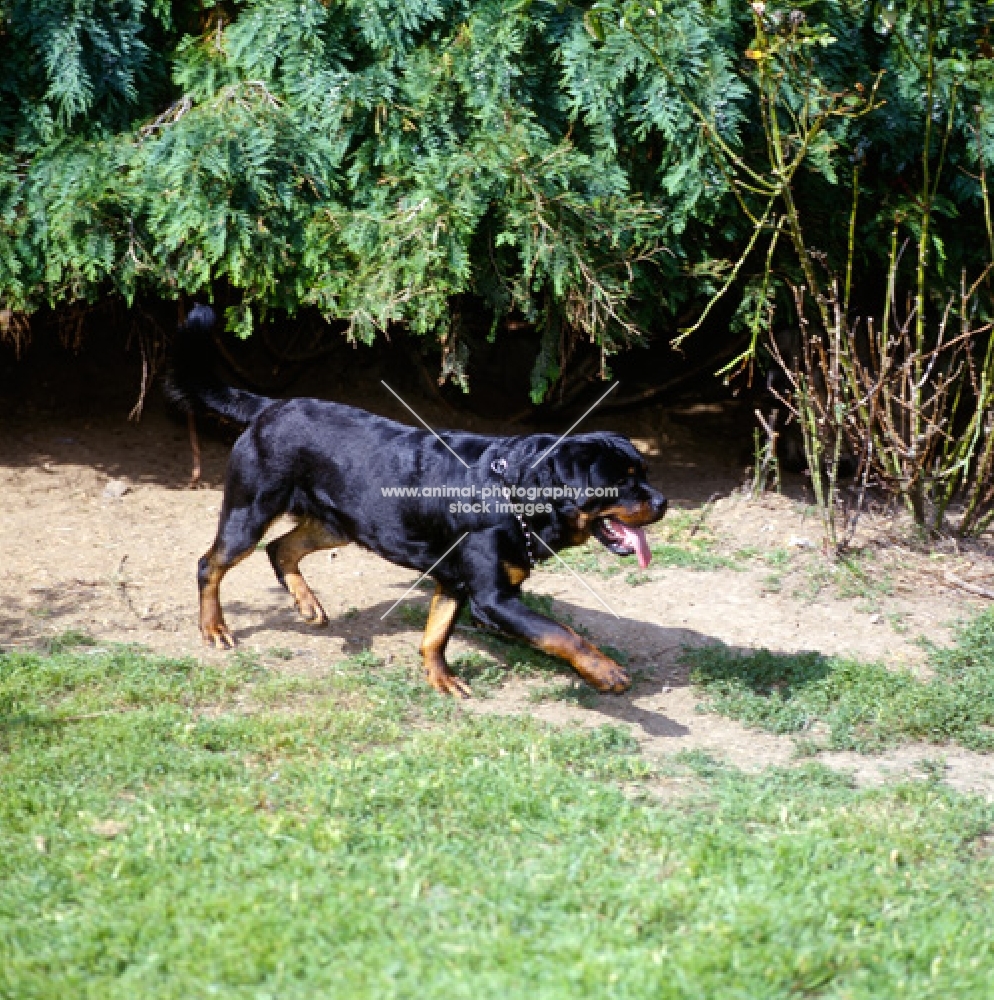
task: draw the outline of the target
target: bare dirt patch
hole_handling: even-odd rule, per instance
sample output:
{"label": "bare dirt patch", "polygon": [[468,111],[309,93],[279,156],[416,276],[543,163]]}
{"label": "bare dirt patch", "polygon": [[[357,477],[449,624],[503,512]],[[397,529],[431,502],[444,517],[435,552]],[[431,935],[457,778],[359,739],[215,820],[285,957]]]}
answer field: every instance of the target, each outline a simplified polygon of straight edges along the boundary
{"label": "bare dirt patch", "polygon": [[[928,556],[888,543],[889,523],[866,523],[854,571],[839,575],[819,553],[818,521],[801,500],[774,496],[756,502],[734,493],[740,469],[703,451],[690,433],[656,410],[623,426],[652,457],[651,477],[674,501],[675,517],[695,518],[694,539],[707,538],[704,550],[723,564],[707,570],[653,563],[648,574],[584,572],[584,579],[613,611],[563,570],[541,570],[526,586],[553,599],[555,611],[626,654],[640,681],[625,697],[590,696],[578,701],[536,700],[536,692],[551,680],[514,680],[467,705],[468,712],[527,713],[557,725],[624,724],[656,755],[699,747],[749,769],[794,760],[794,741],[759,733],[715,715],[701,713],[678,656],[686,644],[719,641],[736,647],[843,654],[914,668],[924,661],[919,637],[945,640],[951,623],[973,612],[983,602],[942,582],[946,571],[981,580],[989,564],[981,550]],[[138,643],[160,653],[223,661],[226,655],[202,647],[196,627],[195,562],[210,543],[216,524],[227,445],[204,441],[205,487],[188,489],[189,459],[185,430],[155,412],[134,426],[116,416],[44,416],[7,420],[0,448],[0,553],[0,644],[27,647],[74,628],[104,642]],[[354,547],[311,557],[303,566],[331,619],[329,627],[316,630],[298,621],[288,595],[277,585],[264,553],[248,560],[228,575],[223,597],[230,624],[242,647],[257,654],[274,670],[315,675],[343,656],[366,649],[416,669],[419,632],[411,614],[384,614],[413,582],[415,575]],[[877,757],[825,753],[819,758],[870,783],[914,772],[922,758],[945,757],[947,779],[956,786],[994,794],[994,766],[985,755],[929,745]],[[481,648],[473,631],[459,630],[449,650],[455,657]],[[426,602],[419,591],[409,601]]]}

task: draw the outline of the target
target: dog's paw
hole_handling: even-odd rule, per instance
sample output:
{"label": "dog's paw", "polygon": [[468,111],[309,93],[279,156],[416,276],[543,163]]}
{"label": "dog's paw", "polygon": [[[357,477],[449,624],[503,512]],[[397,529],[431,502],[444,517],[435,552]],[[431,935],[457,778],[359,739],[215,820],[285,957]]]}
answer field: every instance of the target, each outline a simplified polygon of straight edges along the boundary
{"label": "dog's paw", "polygon": [[577,666],[577,670],[585,681],[601,693],[608,693],[619,694],[630,688],[632,681],[627,672],[617,663],[605,656],[600,656],[595,661],[582,664]]}
{"label": "dog's paw", "polygon": [[319,600],[299,573],[289,573],[281,581],[289,591],[294,601],[298,613],[303,621],[313,626],[323,626],[328,624],[328,618]]}
{"label": "dog's paw", "polygon": [[430,686],[440,693],[461,699],[469,699],[473,696],[468,685],[459,678],[448,671],[445,665],[428,665],[426,669],[426,678]]}
{"label": "dog's paw", "polygon": [[298,612],[303,621],[315,627],[327,626],[329,620],[321,604],[315,599],[312,600],[304,600],[296,602]]}
{"label": "dog's paw", "polygon": [[222,621],[203,626],[201,632],[205,644],[219,650],[235,649],[236,641],[224,622]]}

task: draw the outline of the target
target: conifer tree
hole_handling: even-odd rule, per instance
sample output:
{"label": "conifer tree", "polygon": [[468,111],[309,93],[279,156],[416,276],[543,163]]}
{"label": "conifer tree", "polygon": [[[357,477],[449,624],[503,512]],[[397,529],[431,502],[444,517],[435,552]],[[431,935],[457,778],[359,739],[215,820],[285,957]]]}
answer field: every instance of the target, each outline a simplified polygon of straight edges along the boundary
{"label": "conifer tree", "polygon": [[[556,345],[563,333],[592,338],[610,352],[650,331],[673,329],[672,317],[717,288],[750,235],[739,196],[714,153],[717,140],[747,163],[765,155],[748,48],[754,27],[749,5],[729,0],[569,3],[556,0],[176,0],[3,0],[0,27],[0,306],[22,312],[107,296],[206,294],[220,281],[241,293],[242,307],[228,312],[229,325],[248,335],[259,310],[316,307],[366,341],[393,322],[434,337],[447,335],[453,296],[475,294],[497,315],[516,309],[533,321],[542,340],[532,386],[540,397],[556,373]],[[863,272],[882,274],[887,251],[871,222],[913,208],[921,135],[931,113],[922,103],[920,27],[938,9],[928,2],[891,4],[818,0],[774,13],[805,18],[831,40],[814,53],[814,70],[829,88],[868,83],[882,70],[882,111],[825,135],[797,185],[811,245],[838,259],[855,157],[863,164]],[[939,56],[953,126],[937,197],[936,250],[951,276],[988,252],[978,179],[994,142],[988,5],[958,0],[943,5]],[[736,286],[746,302],[750,276],[764,267],[748,261]]]}

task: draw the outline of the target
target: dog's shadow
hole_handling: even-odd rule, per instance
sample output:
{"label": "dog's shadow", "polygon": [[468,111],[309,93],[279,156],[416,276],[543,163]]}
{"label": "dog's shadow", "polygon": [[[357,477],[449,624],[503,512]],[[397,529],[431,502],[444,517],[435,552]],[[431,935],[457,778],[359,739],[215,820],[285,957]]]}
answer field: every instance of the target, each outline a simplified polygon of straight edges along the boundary
{"label": "dog's shadow", "polygon": [[[602,695],[584,686],[566,663],[536,652],[520,642],[470,623],[463,617],[453,636],[474,651],[506,664],[526,659],[532,675],[558,684],[559,692],[551,696],[618,722],[637,726],[646,736],[671,738],[689,735],[690,729],[660,712],[642,706],[655,695],[688,685],[687,672],[679,657],[683,648],[718,641],[692,629],[665,626],[643,620],[620,617],[558,599],[551,606],[551,616],[574,628],[626,665],[635,682],[630,690],[622,695]],[[374,636],[421,634],[427,614],[428,592],[415,590],[406,601],[394,608],[395,597],[361,608],[330,615],[328,624],[319,630],[299,620],[282,590],[272,588],[277,605],[257,624],[238,627],[239,614],[260,608],[230,601],[231,621],[237,638],[243,642],[262,632],[280,632],[312,637],[321,631],[342,641],[346,657],[367,651]],[[460,656],[450,645],[449,658],[458,674]]]}

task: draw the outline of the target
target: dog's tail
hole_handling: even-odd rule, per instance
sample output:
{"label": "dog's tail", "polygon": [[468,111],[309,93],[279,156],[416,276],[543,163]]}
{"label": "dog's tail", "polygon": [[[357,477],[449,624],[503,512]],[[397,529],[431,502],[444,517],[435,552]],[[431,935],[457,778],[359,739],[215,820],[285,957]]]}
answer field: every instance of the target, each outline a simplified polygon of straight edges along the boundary
{"label": "dog's tail", "polygon": [[208,413],[240,428],[245,426],[274,401],[270,398],[226,385],[217,377],[215,367],[215,350],[212,334],[216,319],[213,309],[206,305],[197,305],[190,312],[177,334],[163,382],[164,391],[168,399],[182,411],[188,413]]}

